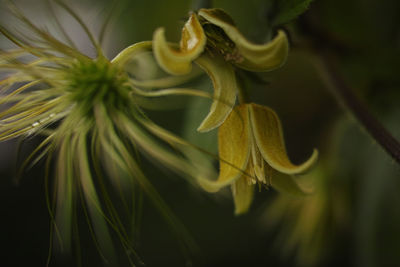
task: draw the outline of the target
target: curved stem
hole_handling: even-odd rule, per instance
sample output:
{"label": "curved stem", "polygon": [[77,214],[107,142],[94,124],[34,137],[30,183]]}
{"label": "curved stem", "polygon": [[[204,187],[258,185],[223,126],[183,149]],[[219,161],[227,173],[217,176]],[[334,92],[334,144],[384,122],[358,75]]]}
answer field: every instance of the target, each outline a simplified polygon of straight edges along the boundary
{"label": "curved stem", "polygon": [[346,83],[330,59],[328,53],[322,50],[315,50],[319,60],[318,59],[319,70],[322,77],[327,86],[340,103],[344,106],[376,141],[399,165],[400,163],[400,144],[389,132],[369,111],[365,105],[357,97],[352,90]]}

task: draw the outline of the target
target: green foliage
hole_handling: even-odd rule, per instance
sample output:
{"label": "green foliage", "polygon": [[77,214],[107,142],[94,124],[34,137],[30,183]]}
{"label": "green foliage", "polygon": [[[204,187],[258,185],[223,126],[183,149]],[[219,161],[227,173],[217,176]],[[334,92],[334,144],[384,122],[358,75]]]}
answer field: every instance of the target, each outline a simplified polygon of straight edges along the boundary
{"label": "green foliage", "polygon": [[[190,100],[190,106],[191,108],[186,111],[184,117],[184,122],[182,128],[182,135],[184,139],[195,145],[203,148],[213,154],[217,155],[217,131],[212,131],[205,134],[199,132],[195,130],[204,118],[209,110],[210,106],[210,100],[205,98],[194,98]],[[208,80],[202,79],[197,86],[201,87],[206,88],[210,91],[212,86]]]}
{"label": "green foliage", "polygon": [[312,0],[274,0],[271,6],[270,17],[271,26],[275,26],[287,23],[294,19],[298,16],[305,12],[308,8]]}

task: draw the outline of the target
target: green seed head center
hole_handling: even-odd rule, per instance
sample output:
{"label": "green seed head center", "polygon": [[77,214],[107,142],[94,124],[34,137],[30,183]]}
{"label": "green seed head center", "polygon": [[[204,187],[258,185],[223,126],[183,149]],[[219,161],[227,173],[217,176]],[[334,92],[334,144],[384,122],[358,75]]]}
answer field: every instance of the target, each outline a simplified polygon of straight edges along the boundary
{"label": "green seed head center", "polygon": [[126,86],[127,78],[126,74],[119,68],[113,65],[106,59],[102,58],[97,58],[99,59],[80,61],[74,63],[67,73],[67,82],[66,89],[70,95],[71,99],[78,104],[83,106],[87,109],[91,109],[95,104],[100,102],[106,105],[120,105],[126,102],[127,98],[129,98],[129,88]]}

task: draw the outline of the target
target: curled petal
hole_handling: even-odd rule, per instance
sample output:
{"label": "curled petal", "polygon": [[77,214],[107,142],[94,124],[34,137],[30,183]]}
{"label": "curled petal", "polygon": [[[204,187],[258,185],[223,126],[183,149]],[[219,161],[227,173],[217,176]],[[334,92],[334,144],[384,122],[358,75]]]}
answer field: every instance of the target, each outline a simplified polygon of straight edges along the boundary
{"label": "curled petal", "polygon": [[199,15],[211,23],[223,29],[227,35],[235,44],[242,58],[235,63],[237,66],[250,71],[269,71],[281,66],[285,63],[288,53],[289,45],[285,32],[280,30],[274,39],[267,43],[261,45],[250,42],[239,32],[229,15],[220,9],[200,9]]}
{"label": "curled petal", "polygon": [[249,184],[246,178],[245,177],[241,177],[232,184],[232,191],[235,207],[235,215],[239,215],[245,213],[249,208],[253,200],[254,192],[254,184]]}
{"label": "curled petal", "polygon": [[203,72],[199,67],[195,68],[189,73],[185,75],[178,75],[180,76],[171,75],[161,72],[158,62],[155,60],[151,41],[144,41],[132,45],[126,48],[117,55],[111,62],[119,65],[129,74],[132,85],[138,87],[149,89],[166,88],[173,87],[187,82],[203,74]]}
{"label": "curled petal", "polygon": [[235,108],[218,130],[218,136],[220,164],[220,171],[218,179],[214,181],[202,179],[203,180],[198,180],[199,184],[207,191],[212,192],[216,192],[221,188],[230,184],[231,184],[242,176],[246,175],[245,171],[248,164],[250,153],[250,136],[249,117],[248,110],[246,105],[242,105]]}
{"label": "curled petal", "polygon": [[192,61],[196,58],[203,52],[206,42],[206,37],[202,27],[200,24],[196,15],[192,14],[182,30],[182,35],[179,50],[170,46],[166,40],[165,35],[165,31],[162,27],[156,30],[153,36],[153,48],[156,59],[161,67],[167,72],[174,75],[179,75],[188,74],[192,68]]}
{"label": "curled petal", "polygon": [[197,130],[201,132],[207,132],[221,125],[225,120],[231,111],[235,102],[236,98],[237,87],[234,70],[231,65],[224,61],[222,57],[216,55],[212,57],[206,54],[204,54],[195,61],[208,75],[211,79],[214,87],[213,102],[210,108],[210,111]]}
{"label": "curled petal", "polygon": [[298,174],[307,171],[316,161],[318,157],[318,152],[314,149],[312,156],[307,161],[300,165],[294,165],[288,158],[285,147],[282,128],[280,121],[276,113],[272,109],[262,106],[254,104],[249,104],[251,126],[255,140],[261,154],[267,163],[273,168],[281,173],[290,174]]}

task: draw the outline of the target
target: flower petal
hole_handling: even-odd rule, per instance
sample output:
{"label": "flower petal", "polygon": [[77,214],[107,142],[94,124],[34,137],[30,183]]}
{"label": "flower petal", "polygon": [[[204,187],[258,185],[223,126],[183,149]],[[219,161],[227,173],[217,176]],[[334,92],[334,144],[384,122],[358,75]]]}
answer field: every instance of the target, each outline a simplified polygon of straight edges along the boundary
{"label": "flower petal", "polygon": [[220,9],[200,9],[199,15],[211,23],[223,29],[227,35],[235,44],[240,54],[244,59],[235,63],[237,66],[250,71],[270,71],[281,66],[285,63],[288,54],[289,44],[285,32],[280,30],[274,39],[267,43],[259,45],[248,41],[237,29],[229,15]]}
{"label": "flower petal", "polygon": [[221,125],[225,120],[231,111],[236,100],[237,85],[234,71],[231,65],[224,61],[222,57],[216,55],[212,57],[206,54],[204,54],[195,61],[208,75],[211,79],[214,87],[213,102],[210,108],[210,112],[202,122],[197,130],[201,132],[207,132]]}
{"label": "flower petal", "polygon": [[156,59],[161,67],[167,72],[174,75],[181,75],[189,73],[192,68],[192,61],[196,58],[203,52],[206,42],[206,37],[202,27],[199,22],[196,14],[192,14],[182,30],[182,35],[179,50],[176,49],[170,46],[166,40],[164,27],[156,30],[153,36],[153,48]]}
{"label": "flower petal", "polygon": [[130,80],[133,86],[140,87],[148,89],[165,88],[173,87],[187,82],[203,74],[203,71],[198,67],[194,68],[191,72],[185,75],[181,75],[177,76],[168,74],[166,75],[164,71],[161,71],[158,63],[154,56],[152,45],[152,41],[144,41],[132,45],[126,48],[117,55],[111,62],[120,66],[129,74]]}
{"label": "flower petal", "polygon": [[250,130],[248,109],[246,105],[242,105],[236,107],[219,129],[218,134],[220,165],[220,173],[218,179],[214,181],[208,180],[198,180],[199,184],[207,191],[212,192],[216,192],[223,187],[233,183],[242,176],[246,175],[245,171],[248,164],[250,153]]}
{"label": "flower petal", "polygon": [[280,172],[287,174],[298,174],[307,171],[316,161],[319,153],[314,149],[312,156],[307,161],[300,165],[296,165],[292,164],[287,155],[284,142],[282,127],[279,119],[276,113],[272,109],[259,105],[253,104],[249,104],[251,126],[252,128],[253,134],[260,152],[264,159],[270,166]]}
{"label": "flower petal", "polygon": [[236,180],[232,185],[232,191],[235,207],[235,215],[239,215],[245,213],[249,208],[253,200],[254,192],[254,184],[249,184],[246,178],[247,177],[242,176],[242,177]]}

